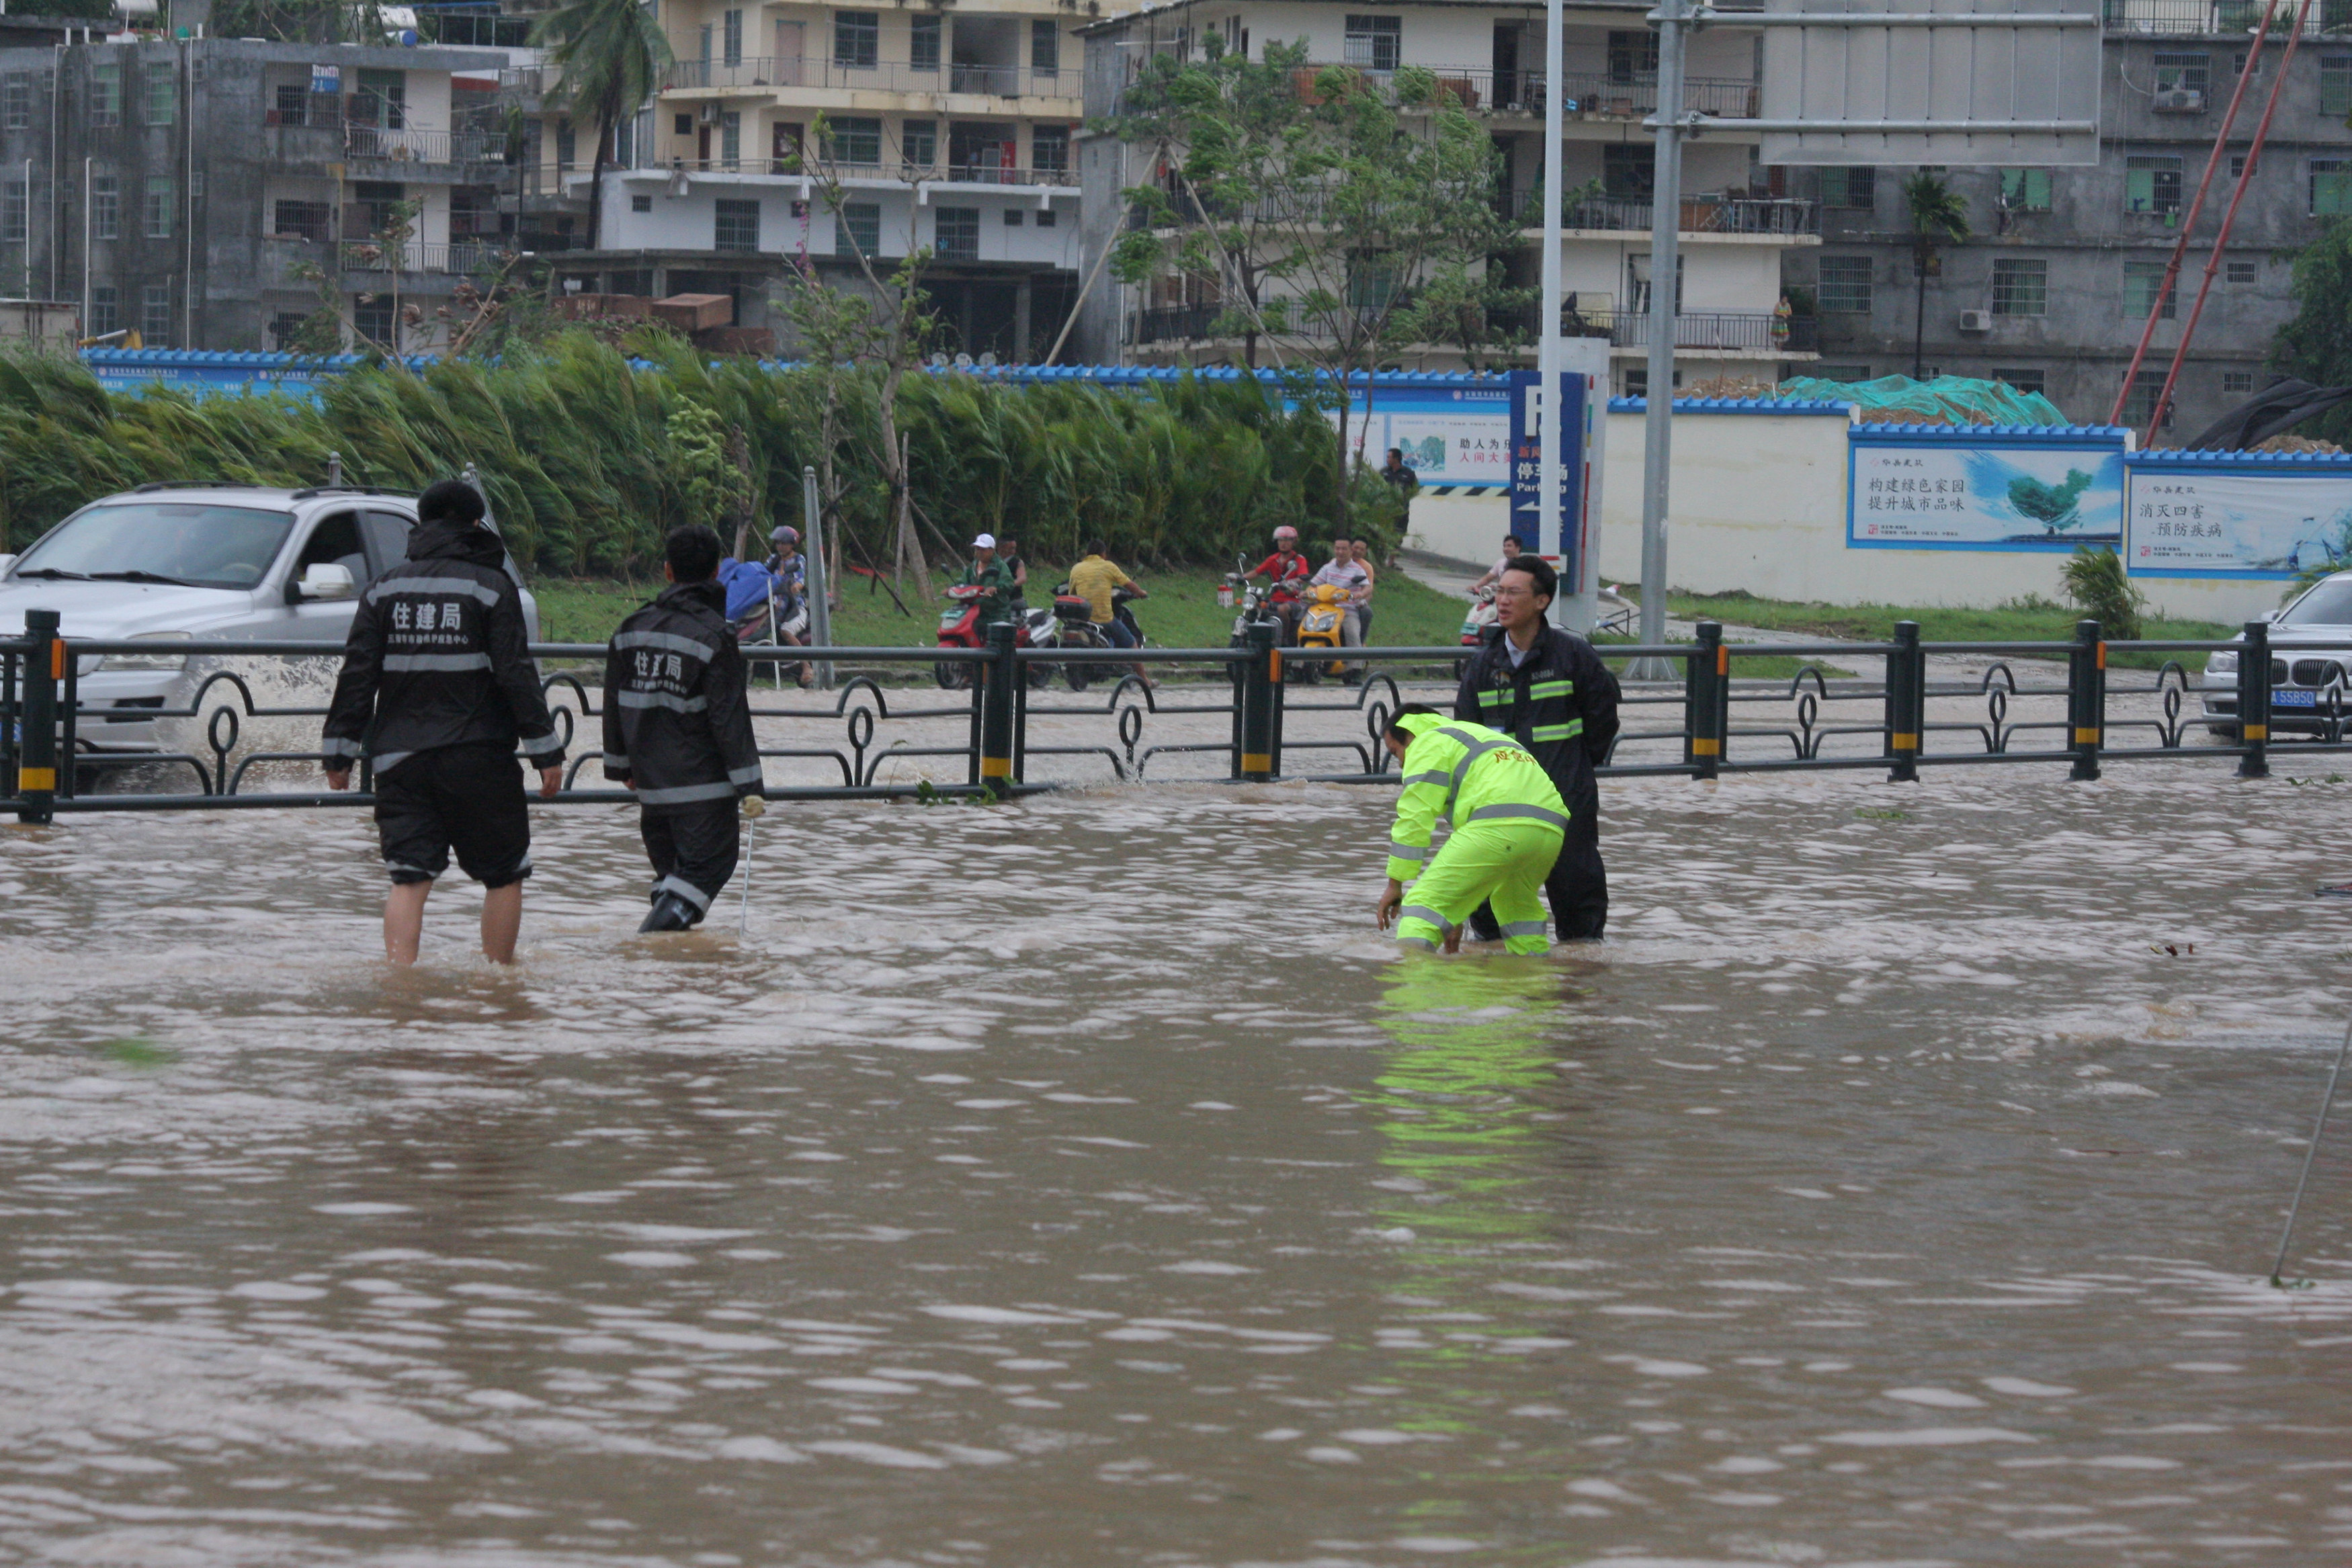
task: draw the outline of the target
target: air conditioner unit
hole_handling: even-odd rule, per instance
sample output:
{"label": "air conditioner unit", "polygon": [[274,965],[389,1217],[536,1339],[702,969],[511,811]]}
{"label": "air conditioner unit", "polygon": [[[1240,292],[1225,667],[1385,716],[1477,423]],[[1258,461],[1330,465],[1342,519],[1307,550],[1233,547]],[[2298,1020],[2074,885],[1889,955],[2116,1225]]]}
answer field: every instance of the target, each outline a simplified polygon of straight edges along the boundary
{"label": "air conditioner unit", "polygon": [[1965,332],[1986,332],[1990,330],[1992,326],[1992,316],[1990,311],[1982,309],[1969,309],[1958,312],[1958,329]]}
{"label": "air conditioner unit", "polygon": [[719,110],[715,102],[705,102],[698,108],[698,123],[704,126],[717,124]]}
{"label": "air conditioner unit", "polygon": [[2205,93],[2200,89],[2177,88],[2158,91],[2153,95],[2152,107],[2157,113],[2202,113],[2205,109]]}

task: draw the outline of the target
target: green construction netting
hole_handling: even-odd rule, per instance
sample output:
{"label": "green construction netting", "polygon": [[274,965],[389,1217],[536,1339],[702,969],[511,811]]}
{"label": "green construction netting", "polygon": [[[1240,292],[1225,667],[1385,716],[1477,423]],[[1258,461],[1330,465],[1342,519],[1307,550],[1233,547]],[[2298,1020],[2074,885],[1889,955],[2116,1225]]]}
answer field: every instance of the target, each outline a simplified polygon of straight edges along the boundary
{"label": "green construction netting", "polygon": [[1812,378],[1793,378],[1780,382],[1775,392],[1779,398],[1847,402],[1858,404],[1863,421],[1877,423],[1930,423],[2064,425],[2070,423],[2053,402],[2039,394],[2023,392],[2000,382],[1944,375],[1925,382],[1892,374],[1864,382],[1845,382]]}

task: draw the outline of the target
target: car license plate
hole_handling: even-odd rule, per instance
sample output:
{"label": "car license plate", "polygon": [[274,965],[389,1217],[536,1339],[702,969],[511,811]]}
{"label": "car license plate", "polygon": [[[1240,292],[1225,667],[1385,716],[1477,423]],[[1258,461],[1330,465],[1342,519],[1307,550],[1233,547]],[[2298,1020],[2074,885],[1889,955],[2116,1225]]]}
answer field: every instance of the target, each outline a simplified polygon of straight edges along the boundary
{"label": "car license plate", "polygon": [[2271,700],[2273,708],[2290,708],[2316,709],[2318,692],[2306,689],[2273,689]]}

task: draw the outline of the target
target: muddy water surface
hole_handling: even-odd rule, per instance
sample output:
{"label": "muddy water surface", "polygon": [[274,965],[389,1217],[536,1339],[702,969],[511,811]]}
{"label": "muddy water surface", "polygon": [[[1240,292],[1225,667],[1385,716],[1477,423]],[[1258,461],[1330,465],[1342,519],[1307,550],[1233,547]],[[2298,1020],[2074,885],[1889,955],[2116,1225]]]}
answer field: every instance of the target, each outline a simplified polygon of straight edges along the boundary
{"label": "muddy water surface", "polygon": [[2313,1289],[2280,1293],[2261,1281],[2344,1008],[2345,912],[2308,894],[2334,877],[2352,787],[2239,786],[2218,767],[2149,768],[2085,788],[2035,768],[1893,789],[1849,779],[1612,786],[1612,941],[1545,961],[1399,962],[1368,926],[1386,798],[1336,789],[1114,790],[1003,807],[782,809],[761,826],[749,934],[635,940],[644,875],[631,820],[605,807],[542,812],[520,968],[494,974],[467,958],[476,894],[445,889],[416,973],[373,964],[378,876],[363,817],[325,812],[80,820],[0,839],[0,1561],[133,1564],[1088,1564],[2324,1563],[2352,1553],[2352,1136],[2321,1160],[2299,1249]]}

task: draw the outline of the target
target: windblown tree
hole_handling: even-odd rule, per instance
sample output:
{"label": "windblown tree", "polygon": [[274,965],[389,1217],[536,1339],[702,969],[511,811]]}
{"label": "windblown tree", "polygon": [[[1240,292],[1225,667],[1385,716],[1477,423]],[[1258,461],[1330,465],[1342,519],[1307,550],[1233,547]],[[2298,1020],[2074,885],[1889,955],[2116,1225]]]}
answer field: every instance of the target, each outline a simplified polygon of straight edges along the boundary
{"label": "windblown tree", "polygon": [[[2269,369],[2322,388],[2352,387],[2352,220],[2337,220],[2319,238],[2294,254],[2290,288],[2298,311],[2275,333],[2268,355]],[[2299,425],[2294,434],[2343,442],[2352,438],[2352,403],[2340,405]]]}
{"label": "windblown tree", "polygon": [[547,99],[550,105],[594,122],[596,128],[590,193],[589,246],[602,246],[603,174],[612,161],[617,126],[656,91],[673,56],[650,8],[637,0],[567,0],[541,19],[532,31],[533,43],[548,50],[547,62],[556,75]]}
{"label": "windblown tree", "polygon": [[1916,284],[1914,364],[1912,376],[1918,379],[1924,367],[1925,295],[1927,277],[1939,270],[1942,246],[1965,243],[1972,235],[1965,200],[1942,176],[1922,170],[1905,181],[1901,191],[1910,230]]}
{"label": "windblown tree", "polygon": [[[1433,72],[1402,68],[1383,80],[1347,66],[1310,67],[1306,44],[1270,45],[1259,61],[1223,52],[1212,34],[1206,59],[1151,58],[1108,129],[1152,152],[1159,178],[1124,193],[1148,215],[1148,225],[1123,235],[1111,263],[1120,280],[1141,289],[1159,278],[1181,278],[1221,308],[1208,333],[1241,339],[1251,368],[1263,343],[1284,369],[1307,372],[1298,388],[1333,413],[1339,474],[1350,473],[1354,379],[1414,343],[1463,342],[1466,319],[1476,318],[1471,342],[1486,343],[1490,307],[1504,297],[1488,260],[1509,246],[1513,230],[1499,200],[1501,158],[1488,135]],[[1331,496],[1337,527],[1349,527],[1349,485],[1341,482]]]}

